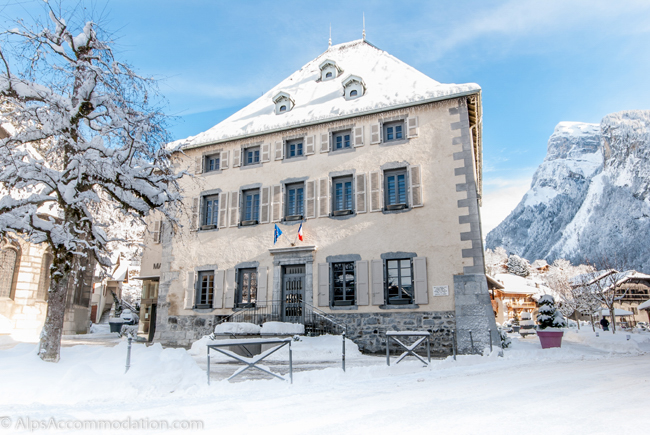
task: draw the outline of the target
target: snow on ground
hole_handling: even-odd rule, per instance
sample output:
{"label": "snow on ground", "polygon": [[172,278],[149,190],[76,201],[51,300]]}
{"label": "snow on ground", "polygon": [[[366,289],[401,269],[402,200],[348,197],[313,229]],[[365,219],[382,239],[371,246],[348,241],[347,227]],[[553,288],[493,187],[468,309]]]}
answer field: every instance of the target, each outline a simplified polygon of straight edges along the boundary
{"label": "snow on ground", "polygon": [[[650,404],[650,333],[616,334],[599,331],[599,338],[590,329],[566,332],[562,348],[542,350],[536,336],[523,339],[513,338],[512,348],[506,349],[502,359],[496,352],[488,356],[462,356],[434,361],[429,369],[413,359],[387,367],[383,356],[359,355],[349,346],[349,365],[344,373],[336,356],[341,344],[340,337],[303,338],[292,344],[297,360],[293,384],[274,379],[231,382],[220,380],[238,368],[233,364],[213,364],[211,386],[206,384],[204,343],[189,351],[134,344],[131,369],[124,375],[126,345],[123,341],[114,347],[83,345],[63,348],[59,364],[44,363],[37,358],[35,345],[19,343],[8,349],[0,347],[0,367],[3,377],[0,411],[13,424],[29,416],[32,421],[55,419],[105,420],[146,419],[150,421],[201,420],[208,433],[325,434],[467,433],[494,434],[520,433],[533,434],[612,434],[624,429],[625,433],[645,433],[647,409]],[[278,360],[269,362],[272,368],[286,373],[287,367]],[[57,430],[56,433],[85,433],[72,430]],[[140,429],[137,433],[160,433]],[[6,433],[28,433],[26,429]]]}

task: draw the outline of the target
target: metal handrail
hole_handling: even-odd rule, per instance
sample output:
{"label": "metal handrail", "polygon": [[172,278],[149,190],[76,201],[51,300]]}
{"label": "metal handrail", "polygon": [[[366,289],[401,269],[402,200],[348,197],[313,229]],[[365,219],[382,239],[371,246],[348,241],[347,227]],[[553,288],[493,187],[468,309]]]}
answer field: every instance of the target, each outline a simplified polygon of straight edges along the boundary
{"label": "metal handrail", "polygon": [[345,324],[340,323],[332,319],[328,316],[328,314],[323,311],[304,301],[303,300],[303,304],[311,309],[313,313],[328,321],[334,325],[343,328],[346,332],[347,334],[347,325]]}

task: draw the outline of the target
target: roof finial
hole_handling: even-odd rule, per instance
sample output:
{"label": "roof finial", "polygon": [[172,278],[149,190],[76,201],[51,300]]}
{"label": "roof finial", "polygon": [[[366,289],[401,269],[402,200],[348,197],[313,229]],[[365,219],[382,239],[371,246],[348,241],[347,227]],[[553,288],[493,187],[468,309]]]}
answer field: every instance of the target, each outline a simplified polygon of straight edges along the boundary
{"label": "roof finial", "polygon": [[366,40],[365,23],[365,11],[363,14],[363,29],[362,38],[364,42]]}
{"label": "roof finial", "polygon": [[332,43],[331,34],[331,24],[330,22],[329,33],[329,38],[328,47],[331,47]]}

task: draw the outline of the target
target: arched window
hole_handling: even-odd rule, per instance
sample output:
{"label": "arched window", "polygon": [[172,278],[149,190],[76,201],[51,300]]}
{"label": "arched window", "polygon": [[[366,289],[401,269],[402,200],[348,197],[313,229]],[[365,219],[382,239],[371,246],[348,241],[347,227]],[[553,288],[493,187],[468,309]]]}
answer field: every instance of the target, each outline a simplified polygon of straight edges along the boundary
{"label": "arched window", "polygon": [[18,265],[19,254],[17,250],[10,248],[5,248],[0,251],[0,297],[8,298],[12,298],[16,272]]}
{"label": "arched window", "polygon": [[286,105],[282,105],[279,110],[281,112],[287,111],[285,110],[287,109]]}
{"label": "arched window", "polygon": [[326,78],[331,78],[332,76],[332,72],[327,72],[326,74]]}
{"label": "arched window", "polygon": [[42,301],[47,301],[48,297],[48,292],[50,284],[50,268],[52,263],[53,257],[51,253],[47,252],[43,255],[39,280],[39,285],[37,294],[36,299]]}
{"label": "arched window", "polygon": [[357,90],[351,90],[350,93],[350,97],[354,97],[357,96],[358,92],[357,94]]}

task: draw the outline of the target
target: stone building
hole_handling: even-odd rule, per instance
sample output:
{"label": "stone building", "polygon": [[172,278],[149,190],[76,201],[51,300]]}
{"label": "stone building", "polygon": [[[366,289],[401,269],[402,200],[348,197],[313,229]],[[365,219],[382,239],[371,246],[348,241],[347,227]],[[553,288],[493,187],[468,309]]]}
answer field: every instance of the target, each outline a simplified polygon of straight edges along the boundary
{"label": "stone building", "polygon": [[347,325],[349,336],[367,351],[381,351],[385,330],[428,330],[433,333],[436,352],[450,354],[452,330],[457,330],[459,351],[470,352],[469,330],[480,349],[498,340],[485,276],[479,209],[481,190],[481,90],[477,84],[440,84],[364,40],[333,46],[258,99],[205,133],[180,141],[177,166],[196,175],[182,179],[188,212],[181,232],[163,234],[155,339],[165,344],[186,345],[212,331],[215,324],[240,310],[267,312],[286,322],[302,322],[308,310],[317,310]]}

